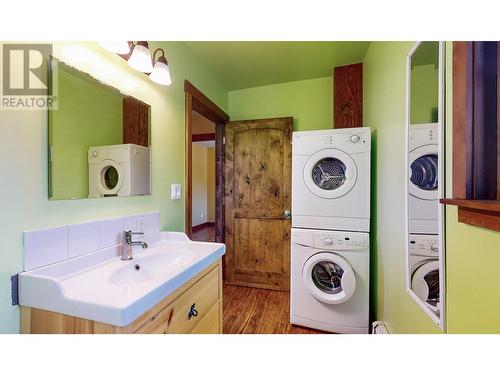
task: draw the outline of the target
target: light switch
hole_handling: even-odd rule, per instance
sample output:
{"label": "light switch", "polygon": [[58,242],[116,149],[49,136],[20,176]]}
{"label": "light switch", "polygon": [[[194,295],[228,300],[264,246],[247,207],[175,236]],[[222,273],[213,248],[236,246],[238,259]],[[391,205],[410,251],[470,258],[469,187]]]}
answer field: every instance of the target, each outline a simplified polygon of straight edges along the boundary
{"label": "light switch", "polygon": [[174,200],[178,200],[182,198],[181,184],[172,184],[171,187],[171,199]]}
{"label": "light switch", "polygon": [[144,233],[144,224],[145,220],[144,216],[138,216],[137,218],[137,222],[136,227],[138,232],[143,233]]}

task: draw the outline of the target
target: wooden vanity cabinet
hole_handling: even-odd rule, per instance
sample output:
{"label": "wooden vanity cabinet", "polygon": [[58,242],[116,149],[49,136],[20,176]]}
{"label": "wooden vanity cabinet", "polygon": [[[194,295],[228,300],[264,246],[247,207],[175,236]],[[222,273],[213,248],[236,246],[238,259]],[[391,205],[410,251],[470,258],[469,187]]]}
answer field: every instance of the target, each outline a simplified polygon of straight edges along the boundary
{"label": "wooden vanity cabinet", "polygon": [[99,334],[118,333],[163,334],[176,333],[183,334],[194,333],[198,334],[209,333],[222,333],[222,269],[220,260],[201,272],[126,327],[121,327],[33,308],[21,306],[21,333],[42,333]]}

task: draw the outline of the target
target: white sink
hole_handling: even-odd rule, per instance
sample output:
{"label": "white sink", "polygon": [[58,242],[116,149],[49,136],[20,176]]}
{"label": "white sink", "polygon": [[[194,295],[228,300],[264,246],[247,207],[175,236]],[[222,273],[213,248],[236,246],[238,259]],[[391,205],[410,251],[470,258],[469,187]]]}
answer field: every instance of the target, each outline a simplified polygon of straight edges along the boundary
{"label": "white sink", "polygon": [[124,262],[126,264],[112,272],[108,280],[110,283],[118,285],[142,283],[146,283],[153,279],[167,276],[176,270],[188,264],[193,259],[195,254],[190,250],[174,250],[163,253],[154,253],[144,252],[132,260]]}
{"label": "white sink", "polygon": [[119,256],[120,245],[19,274],[19,296],[21,305],[60,313],[119,326],[126,326],[212,263],[225,253],[225,244],[198,242],[190,241],[184,233],[162,232],[141,238],[150,246],[146,249],[138,249],[134,251],[132,260],[122,261]]}

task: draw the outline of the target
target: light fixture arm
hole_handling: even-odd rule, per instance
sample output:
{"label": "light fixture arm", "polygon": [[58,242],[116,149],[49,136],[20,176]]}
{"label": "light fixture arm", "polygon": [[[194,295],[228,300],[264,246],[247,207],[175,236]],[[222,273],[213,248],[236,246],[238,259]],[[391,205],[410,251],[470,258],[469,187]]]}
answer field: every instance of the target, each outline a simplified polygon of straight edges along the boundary
{"label": "light fixture arm", "polygon": [[[162,48],[158,48],[154,51],[153,56],[153,64],[157,61],[163,62],[164,64],[168,65],[168,63],[165,57],[165,54],[163,49]],[[158,59],[156,59],[156,55],[158,52],[161,53],[161,57],[160,55]]]}

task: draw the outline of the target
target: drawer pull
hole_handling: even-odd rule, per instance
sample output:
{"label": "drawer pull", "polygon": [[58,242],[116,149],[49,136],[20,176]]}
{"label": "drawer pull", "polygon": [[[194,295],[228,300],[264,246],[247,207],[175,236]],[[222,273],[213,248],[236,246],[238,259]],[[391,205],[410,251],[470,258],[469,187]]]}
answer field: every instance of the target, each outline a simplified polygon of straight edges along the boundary
{"label": "drawer pull", "polygon": [[188,319],[191,319],[194,315],[194,317],[198,316],[198,312],[195,307],[195,303],[193,303],[188,314]]}

